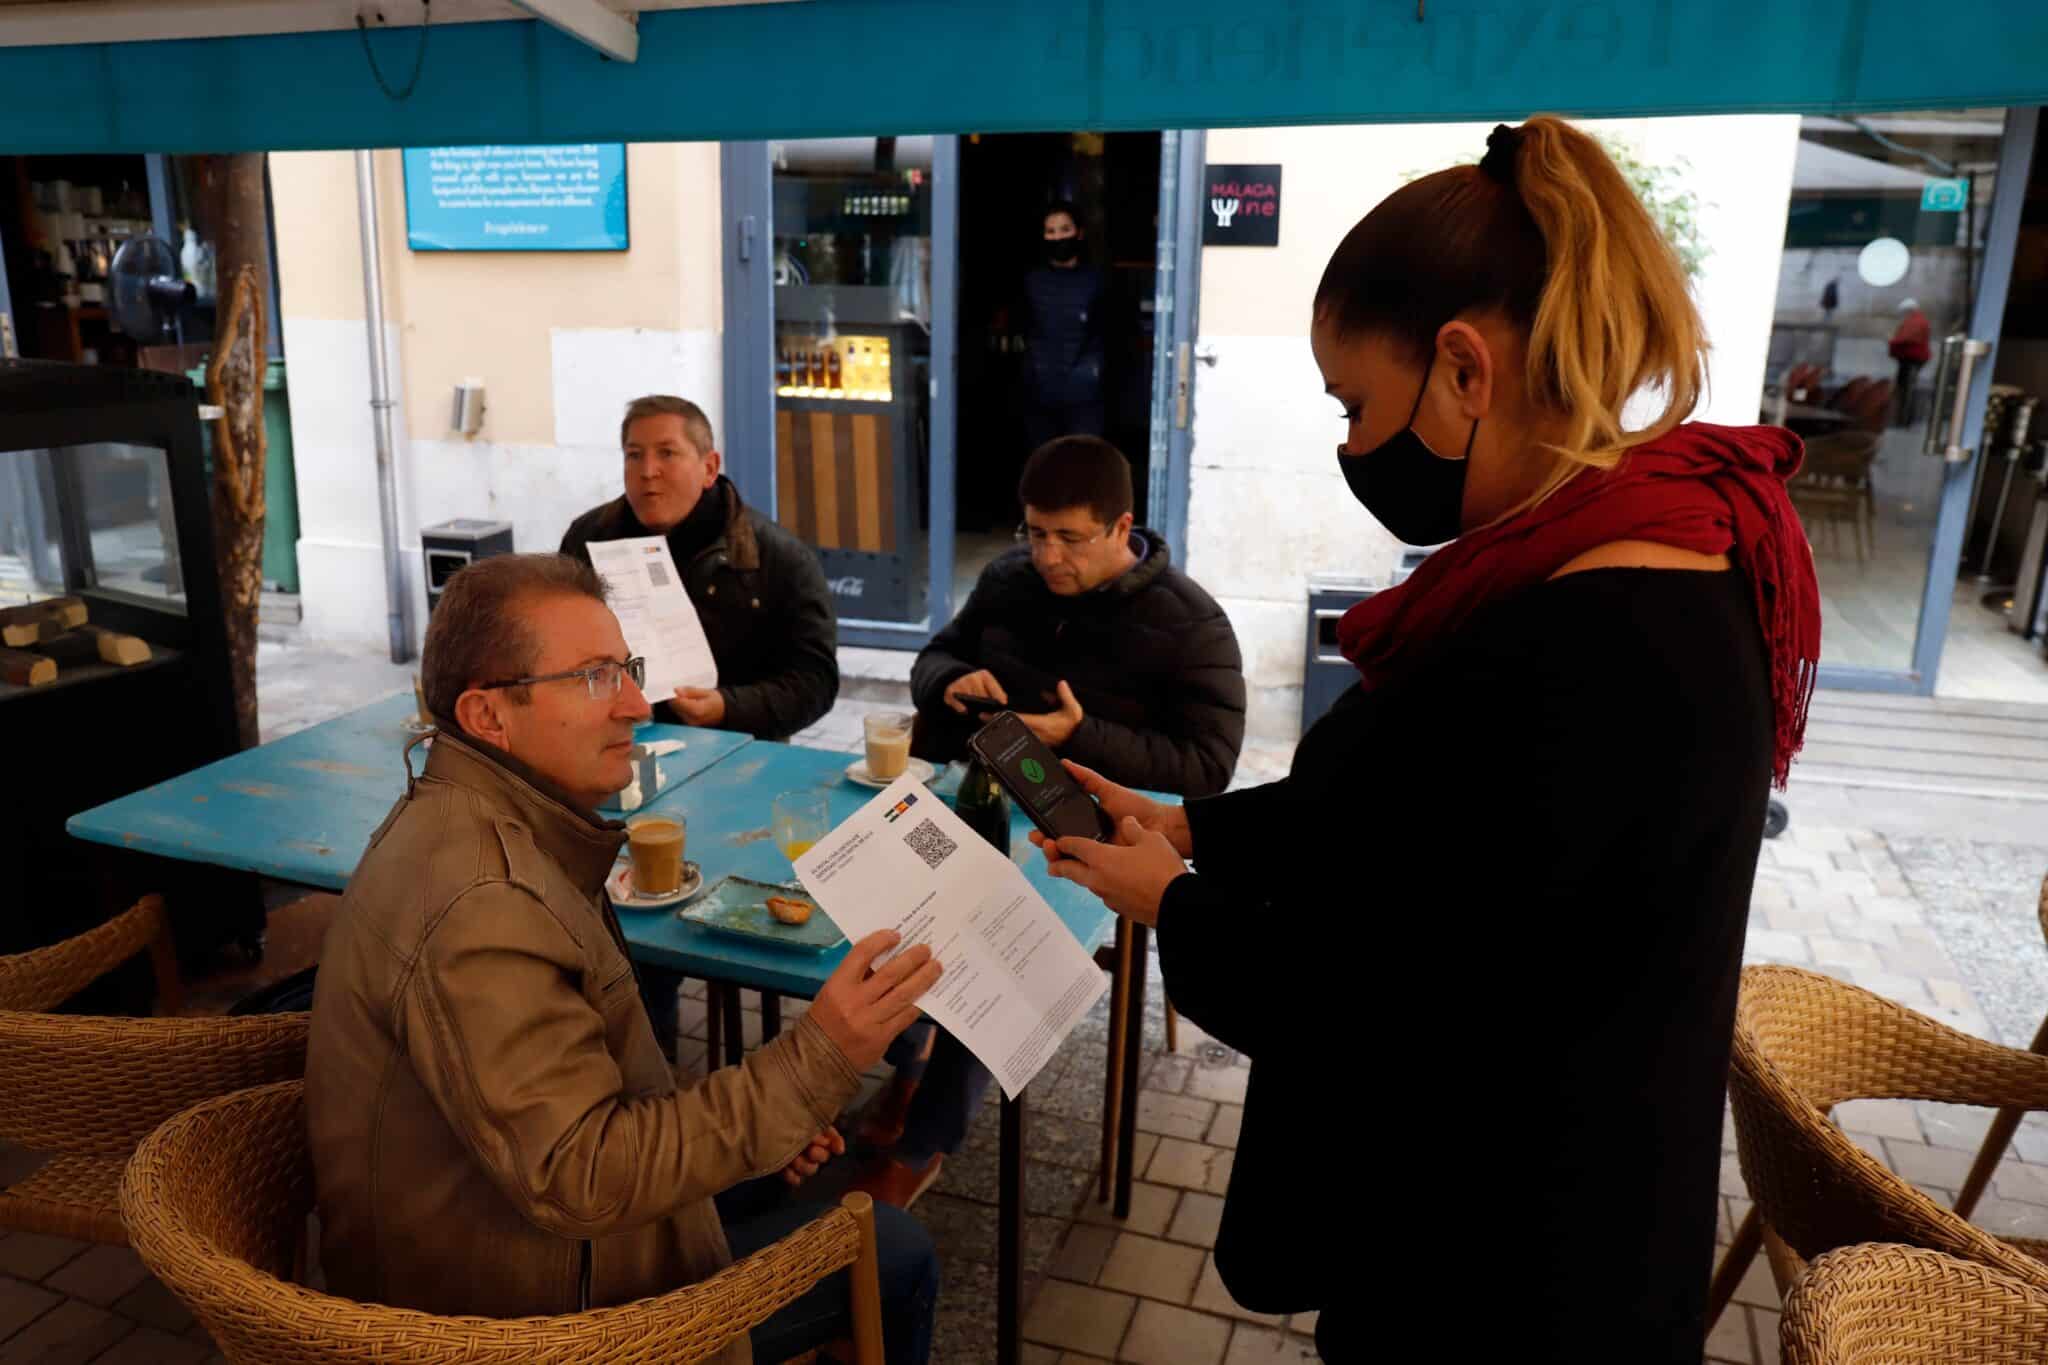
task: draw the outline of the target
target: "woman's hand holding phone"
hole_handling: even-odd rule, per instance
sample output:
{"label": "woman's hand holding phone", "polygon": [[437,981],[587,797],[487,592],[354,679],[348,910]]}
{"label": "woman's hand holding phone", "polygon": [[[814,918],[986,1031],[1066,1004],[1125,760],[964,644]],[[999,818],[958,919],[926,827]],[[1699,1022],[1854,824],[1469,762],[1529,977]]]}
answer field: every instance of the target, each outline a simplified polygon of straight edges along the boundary
{"label": "woman's hand holding phone", "polygon": [[1030,832],[1031,840],[1045,851],[1051,876],[1074,882],[1094,894],[1113,912],[1148,925],[1155,925],[1164,894],[1173,881],[1189,872],[1184,858],[1161,832],[1144,828],[1135,817],[1118,820],[1114,842],[1071,837],[1049,842],[1037,829]]}
{"label": "woman's hand holding phone", "polygon": [[1136,820],[1143,829],[1164,835],[1184,860],[1193,857],[1191,835],[1184,807],[1157,802],[1105,778],[1090,768],[1070,760],[1063,760],[1063,766],[1088,795],[1119,825],[1127,818]]}
{"label": "woman's hand holding phone", "polygon": [[1149,925],[1156,923],[1160,901],[1171,882],[1187,872],[1186,861],[1192,854],[1191,834],[1183,807],[1157,802],[1110,781],[1085,766],[1068,760],[1062,766],[1116,824],[1115,840],[1103,842],[1081,839],[1049,840],[1035,828],[1028,836],[1043,852],[1051,875],[1069,880],[1096,894],[1111,910]]}

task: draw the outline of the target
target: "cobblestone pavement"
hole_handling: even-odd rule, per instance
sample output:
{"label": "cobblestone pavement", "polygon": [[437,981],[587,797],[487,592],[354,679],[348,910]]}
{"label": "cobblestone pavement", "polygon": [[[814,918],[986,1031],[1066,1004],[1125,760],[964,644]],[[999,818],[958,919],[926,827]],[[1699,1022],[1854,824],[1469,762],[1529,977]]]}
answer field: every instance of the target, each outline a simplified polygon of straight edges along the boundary
{"label": "cobblestone pavement", "polygon": [[[1242,1112],[1247,1063],[1182,1020],[1177,1050],[1166,1050],[1155,958],[1139,1116],[1138,1177],[1131,1219],[1119,1226],[1094,1199],[1108,1022],[1105,1002],[1083,1023],[1029,1091],[1026,1360],[1033,1365],[1115,1360],[1200,1365],[1313,1360],[1311,1320],[1267,1318],[1238,1309],[1218,1282],[1211,1253]],[[1842,977],[1977,1034],[2025,1047],[2048,1005],[2041,983],[2048,959],[2034,905],[2048,857],[2048,831],[2003,812],[1982,813],[1927,798],[1867,807],[1795,788],[1791,830],[1764,848],[1751,909],[1748,960],[1795,963]],[[0,1362],[195,1362],[218,1358],[200,1330],[129,1252],[16,1233],[0,1235]],[[935,1359],[948,1363],[992,1358],[997,1110],[992,1102],[918,1210],[941,1249],[944,1276]],[[1840,1108],[1842,1126],[1876,1158],[1946,1203],[1964,1175],[1989,1113],[1907,1102],[1862,1102]],[[267,642],[262,725],[270,738],[409,685],[409,672],[378,660]],[[1993,1232],[2048,1238],[2048,1120],[2025,1124],[1976,1215]],[[1760,1257],[1710,1338],[1709,1359],[1755,1365],[1777,1361],[1778,1294]],[[847,699],[798,742],[856,750],[861,715],[901,703]],[[1724,1131],[1720,1232],[1724,1242],[1748,1208],[1730,1136]],[[700,985],[685,987],[683,1064],[702,1066],[705,1029]],[[1253,747],[1240,767],[1239,784],[1283,774],[1289,751]],[[26,1155],[0,1148],[0,1184],[25,1168]],[[828,1198],[845,1173],[827,1170],[810,1192]],[[746,1014],[749,1042],[759,1040],[758,1013]]]}
{"label": "cobblestone pavement", "polygon": [[[2037,846],[1834,828],[1801,820],[1796,813],[1786,836],[1765,845],[1754,892],[1746,956],[1752,962],[1791,963],[1840,977],[1970,1033],[2021,1048],[2029,1045],[2048,1005],[2048,953],[2036,912],[2042,877],[2048,870],[2048,829]],[[1983,1139],[1991,1111],[1909,1101],[1858,1101],[1837,1107],[1839,1124],[1872,1156],[1943,1204],[1950,1204]],[[2048,1238],[2048,1116],[2026,1119],[1972,1220],[1998,1235]],[[1709,1359],[1755,1365],[1776,1363],[1779,1295],[1760,1255],[1709,1340]],[[1724,1243],[1748,1208],[1730,1129],[1724,1125],[1720,1236]]]}

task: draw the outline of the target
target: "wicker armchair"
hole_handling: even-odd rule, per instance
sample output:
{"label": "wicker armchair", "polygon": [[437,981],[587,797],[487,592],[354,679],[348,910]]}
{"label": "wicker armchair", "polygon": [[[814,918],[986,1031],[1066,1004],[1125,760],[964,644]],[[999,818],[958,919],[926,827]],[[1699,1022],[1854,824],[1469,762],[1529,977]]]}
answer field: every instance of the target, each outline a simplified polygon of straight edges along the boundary
{"label": "wicker armchair", "polygon": [[161,1122],[199,1099],[303,1074],[307,1020],[303,1014],[235,1018],[111,1018],[43,1013],[145,948],[155,953],[160,981],[172,980],[162,901],[153,895],[86,934],[29,953],[0,958],[0,1120],[0,1138],[50,1158],[26,1178],[0,1191],[0,1227],[121,1245],[127,1242],[117,1201],[120,1173],[133,1148]]}
{"label": "wicker armchair", "polygon": [[1984,1266],[1920,1248],[1898,1245],[1866,1244],[1831,1252],[1817,1259],[1789,1294],[1779,1332],[1783,1365],[2020,1365],[2048,1358],[2048,1292]]}
{"label": "wicker armchair", "polygon": [[841,1267],[852,1266],[855,1357],[865,1365],[882,1361],[878,1273],[872,1205],[859,1193],[789,1237],[698,1284],[634,1303],[563,1316],[508,1319],[446,1317],[340,1299],[289,1282],[313,1203],[313,1180],[304,1134],[303,1083],[294,1080],[209,1100],[174,1117],[143,1142],[129,1165],[121,1187],[122,1207],[142,1259],[202,1322],[228,1360],[239,1365],[324,1365],[339,1359],[433,1365],[520,1363],[524,1365],[668,1364],[703,1359]]}
{"label": "wicker armchair", "polygon": [[[1993,1237],[1893,1174],[1844,1135],[1827,1117],[1836,1104],[1859,1098],[1917,1099],[1985,1106],[2048,1108],[2048,1058],[1979,1040],[1834,978],[1790,967],[1758,966],[1745,969],[1737,1010],[1729,1085],[1740,1162],[1781,1292],[1797,1277],[1798,1260],[1861,1242],[1902,1242],[1988,1265],[2048,1292],[2047,1244]],[[1730,1274],[1725,1260],[1716,1285]]]}
{"label": "wicker armchair", "polygon": [[[1980,1151],[1955,1201],[1957,1212],[1967,1217],[1988,1184],[2020,1124],[2025,1111],[2015,1106],[2001,1109],[1990,1126]],[[2037,912],[2044,936],[2048,940],[2048,875],[2044,877],[2038,901]],[[2048,1054],[2048,1016],[2043,1019],[2029,1050],[2037,1054]]]}

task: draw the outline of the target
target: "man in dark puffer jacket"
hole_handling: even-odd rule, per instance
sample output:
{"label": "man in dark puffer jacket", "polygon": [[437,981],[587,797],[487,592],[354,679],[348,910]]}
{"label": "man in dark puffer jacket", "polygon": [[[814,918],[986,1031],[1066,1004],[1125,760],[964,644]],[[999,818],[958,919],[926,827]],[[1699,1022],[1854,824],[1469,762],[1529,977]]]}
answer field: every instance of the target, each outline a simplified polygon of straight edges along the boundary
{"label": "man in dark puffer jacket", "polygon": [[1229,620],[1210,595],[1173,565],[1160,535],[1134,526],[1128,461],[1106,440],[1072,435],[1048,443],[1031,455],[1019,484],[1029,550],[1009,551],[987,567],[962,610],[919,655],[911,675],[922,757],[958,758],[980,721],[968,714],[963,695],[1004,702],[1054,750],[1124,785],[1196,797],[1222,792],[1234,769],[1244,732],[1245,691],[1240,652]]}
{"label": "man in dark puffer jacket", "polygon": [[[1245,686],[1238,645],[1227,617],[1206,591],[1171,565],[1165,541],[1151,530],[1134,529],[1130,465],[1114,446],[1093,436],[1065,436],[1042,445],[1028,460],[1019,484],[1028,547],[1003,554],[985,570],[961,613],[919,654],[912,675],[919,755],[940,760],[958,757],[982,718],[969,712],[965,697],[984,698],[1012,709],[1051,749],[1126,786],[1200,797],[1223,791],[1235,767],[1245,725]],[[892,1151],[856,1183],[877,1198],[905,1208],[936,1178],[945,1154],[957,1149],[991,1077],[955,1040],[922,1023],[901,1034],[889,1055],[898,1072],[863,1136]]]}

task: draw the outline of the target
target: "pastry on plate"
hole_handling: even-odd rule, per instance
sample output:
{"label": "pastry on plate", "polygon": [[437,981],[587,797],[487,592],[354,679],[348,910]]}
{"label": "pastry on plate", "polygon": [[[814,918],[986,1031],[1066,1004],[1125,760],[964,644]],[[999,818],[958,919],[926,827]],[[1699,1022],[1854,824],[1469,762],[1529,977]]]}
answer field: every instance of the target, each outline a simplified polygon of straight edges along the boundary
{"label": "pastry on plate", "polygon": [[813,913],[814,906],[807,900],[781,896],[768,896],[765,901],[766,907],[775,920],[781,923],[796,926],[806,923]]}

